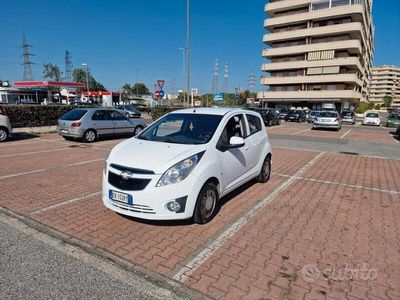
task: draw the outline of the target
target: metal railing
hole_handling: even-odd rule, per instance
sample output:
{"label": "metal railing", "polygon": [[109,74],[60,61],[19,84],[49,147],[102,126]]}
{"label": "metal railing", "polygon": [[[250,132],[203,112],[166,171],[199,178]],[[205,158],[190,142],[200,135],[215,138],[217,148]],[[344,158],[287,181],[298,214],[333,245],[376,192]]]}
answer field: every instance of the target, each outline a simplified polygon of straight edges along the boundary
{"label": "metal railing", "polygon": [[346,6],[360,4],[364,4],[363,0],[326,0],[322,1],[318,1],[310,3],[310,11],[320,10],[325,9],[327,9],[335,7]]}

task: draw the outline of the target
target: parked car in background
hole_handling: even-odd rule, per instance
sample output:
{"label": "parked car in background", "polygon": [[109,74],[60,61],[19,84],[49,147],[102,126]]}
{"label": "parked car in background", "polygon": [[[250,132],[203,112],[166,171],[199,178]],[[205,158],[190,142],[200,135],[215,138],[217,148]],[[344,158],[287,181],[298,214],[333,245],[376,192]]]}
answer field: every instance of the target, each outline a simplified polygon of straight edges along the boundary
{"label": "parked car in background", "polygon": [[344,111],[341,113],[342,121],[343,122],[350,123],[354,125],[355,123],[356,125],[356,116],[354,112],[352,111]]}
{"label": "parked car in background", "polygon": [[251,110],[253,110],[257,112],[261,115],[265,125],[268,126],[276,125],[280,125],[281,121],[280,118],[279,113],[276,112],[275,109],[271,108],[251,108]]}
{"label": "parked car in background", "polygon": [[284,108],[282,108],[279,113],[279,116],[281,120],[284,120],[286,116],[289,111],[288,109]]}
{"label": "parked car in background", "polygon": [[264,183],[269,180],[271,172],[271,146],[260,114],[254,111],[235,108],[197,108],[175,111],[163,116],[134,138],[125,141],[116,146],[109,154],[103,174],[102,197],[104,205],[117,213],[143,219],[164,220],[192,219],[197,223],[203,224],[211,221],[218,211],[221,198],[255,177],[260,182]]}
{"label": "parked car in background", "polygon": [[389,114],[387,122],[387,127],[396,127],[399,123],[400,125],[400,111],[393,111],[393,112]]}
{"label": "parked car in background", "polygon": [[369,125],[380,126],[381,120],[379,114],[375,112],[370,112],[369,114],[368,112],[363,120],[363,125]]}
{"label": "parked car in background", "polygon": [[130,105],[116,105],[115,104],[114,109],[118,110],[122,113],[128,118],[140,118],[141,116],[141,112],[137,110],[137,109]]}
{"label": "parked car in background", "polygon": [[82,106],[95,107],[96,105],[90,102],[75,101],[71,101],[69,104],[69,105],[74,106]]}
{"label": "parked car in background", "polygon": [[314,111],[310,111],[307,117],[307,122],[309,123],[313,123],[313,122],[316,116],[317,118],[318,116],[320,112],[321,111],[317,111],[313,110]]}
{"label": "parked car in background", "polygon": [[333,128],[338,131],[342,128],[341,119],[339,113],[334,111],[321,111],[318,116],[314,120],[313,125],[313,129],[325,128]]}
{"label": "parked car in background", "polygon": [[296,121],[300,123],[301,122],[305,122],[306,120],[306,114],[301,110],[290,110],[287,114],[285,118],[285,121]]}
{"label": "parked car in background", "polygon": [[85,142],[89,143],[93,142],[100,137],[124,135],[136,135],[142,131],[146,127],[146,123],[140,119],[136,120],[131,120],[127,118],[117,110],[105,108],[84,108],[82,109],[75,109],[62,116],[58,121],[57,132],[65,138],[70,138],[81,139]]}
{"label": "parked car in background", "polygon": [[0,107],[0,142],[3,142],[7,140],[12,134],[12,128],[10,120],[6,112],[6,109],[2,107]]}

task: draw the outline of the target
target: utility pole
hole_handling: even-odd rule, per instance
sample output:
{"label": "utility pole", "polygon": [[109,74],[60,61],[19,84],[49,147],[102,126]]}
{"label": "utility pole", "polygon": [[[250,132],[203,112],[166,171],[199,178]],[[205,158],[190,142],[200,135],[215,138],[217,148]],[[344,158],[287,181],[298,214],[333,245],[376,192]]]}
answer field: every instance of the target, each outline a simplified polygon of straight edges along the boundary
{"label": "utility pole", "polygon": [[227,61],[225,62],[224,71],[224,92],[227,93],[228,93],[229,85],[228,87],[229,73],[229,66]]}
{"label": "utility pole", "polygon": [[29,48],[32,48],[32,46],[28,44],[24,33],[23,36],[23,45],[22,43],[23,52],[22,56],[24,61],[22,65],[24,66],[23,81],[33,81],[33,75],[31,65],[35,64],[30,60],[31,55],[32,56],[34,56],[34,54],[30,53]]}
{"label": "utility pole", "polygon": [[190,83],[190,0],[187,0],[187,47],[186,45],[187,65],[186,63],[187,71],[186,87],[187,93],[187,103],[189,103]]}
{"label": "utility pole", "polygon": [[88,95],[88,99],[89,97],[89,76],[88,65],[86,63],[82,63],[82,66],[84,66],[86,71],[86,84]]}
{"label": "utility pole", "polygon": [[218,80],[219,74],[219,64],[218,59],[215,60],[214,71],[214,75],[213,79],[212,90],[213,94],[215,94],[219,92],[219,84]]}
{"label": "utility pole", "polygon": [[136,69],[136,96],[138,99],[138,69]]}

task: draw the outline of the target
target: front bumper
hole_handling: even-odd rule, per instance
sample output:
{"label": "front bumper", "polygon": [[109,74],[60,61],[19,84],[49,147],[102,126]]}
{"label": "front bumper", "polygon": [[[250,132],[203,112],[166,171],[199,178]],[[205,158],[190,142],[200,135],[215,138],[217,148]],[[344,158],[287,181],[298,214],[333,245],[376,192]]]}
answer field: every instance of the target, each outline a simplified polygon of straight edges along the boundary
{"label": "front bumper", "polygon": [[[199,192],[202,186],[193,174],[189,175],[186,179],[179,183],[174,184],[162,187],[155,187],[162,175],[146,175],[150,181],[144,190],[138,191],[127,191],[119,189],[111,185],[108,181],[107,175],[103,173],[102,196],[103,203],[105,207],[118,213],[132,217],[149,220],[179,220],[188,219],[192,217]],[[131,205],[116,201],[110,199],[109,194],[110,190],[130,195],[134,198]],[[166,206],[168,202],[174,201],[186,197],[185,208],[183,212],[176,213],[168,210]]]}

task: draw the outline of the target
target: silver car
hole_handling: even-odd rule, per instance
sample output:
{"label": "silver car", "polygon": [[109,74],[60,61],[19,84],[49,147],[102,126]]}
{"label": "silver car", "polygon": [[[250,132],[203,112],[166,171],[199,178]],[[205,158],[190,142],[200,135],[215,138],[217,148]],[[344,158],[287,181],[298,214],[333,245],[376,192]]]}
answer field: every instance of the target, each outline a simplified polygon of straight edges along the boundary
{"label": "silver car", "polygon": [[338,131],[341,129],[342,125],[341,119],[339,113],[334,111],[321,111],[318,116],[314,118],[313,125],[313,129],[322,128],[333,128],[337,130]]}
{"label": "silver car", "polygon": [[12,128],[11,123],[8,116],[7,116],[5,108],[1,107],[0,108],[0,142],[3,142],[7,140],[12,134]]}
{"label": "silver car", "polygon": [[143,120],[139,119],[132,120],[127,118],[117,110],[105,108],[87,108],[82,109],[74,109],[62,116],[58,121],[57,132],[65,138],[68,139],[70,138],[81,139],[85,142],[89,143],[93,142],[100,137],[123,135],[136,135],[142,131],[146,126],[146,124]]}
{"label": "silver car", "polygon": [[319,116],[320,111],[316,111],[312,110],[314,111],[310,111],[307,117],[307,122],[309,123],[313,123],[314,119]]}

